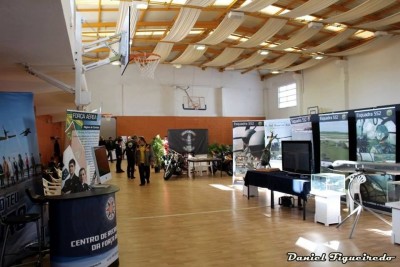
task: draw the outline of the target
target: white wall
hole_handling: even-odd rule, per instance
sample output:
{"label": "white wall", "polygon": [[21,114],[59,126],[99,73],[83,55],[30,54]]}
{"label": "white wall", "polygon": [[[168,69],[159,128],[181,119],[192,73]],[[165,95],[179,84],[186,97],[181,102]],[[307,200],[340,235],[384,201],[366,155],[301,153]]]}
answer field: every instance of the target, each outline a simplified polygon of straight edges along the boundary
{"label": "white wall", "polygon": [[[234,71],[219,72],[215,69],[203,69],[184,65],[181,69],[176,69],[168,65],[159,65],[156,70],[154,80],[142,78],[136,65],[130,64],[121,78],[119,67],[110,65],[104,66],[87,73],[88,88],[92,93],[92,101],[87,110],[91,110],[102,107],[102,113],[110,113],[114,115],[149,116],[264,116],[263,83],[256,71],[244,74]],[[182,104],[185,93],[181,88],[185,88],[189,86],[188,92],[190,96],[197,96],[204,97],[208,110],[202,111],[183,110]]]}
{"label": "white wall", "polygon": [[273,77],[265,81],[266,89],[265,103],[267,103],[267,112],[266,116],[268,119],[281,118],[299,115],[307,113],[307,107],[318,106],[321,112],[338,111],[352,109],[373,107],[383,105],[397,104],[400,103],[400,55],[400,41],[397,40],[392,43],[381,47],[370,52],[348,57],[344,59],[333,59],[325,63],[320,64],[312,68],[304,70],[299,76],[298,83],[300,101],[297,108],[281,109],[277,109],[277,91],[278,87],[292,82],[295,80],[290,74],[284,74]]}

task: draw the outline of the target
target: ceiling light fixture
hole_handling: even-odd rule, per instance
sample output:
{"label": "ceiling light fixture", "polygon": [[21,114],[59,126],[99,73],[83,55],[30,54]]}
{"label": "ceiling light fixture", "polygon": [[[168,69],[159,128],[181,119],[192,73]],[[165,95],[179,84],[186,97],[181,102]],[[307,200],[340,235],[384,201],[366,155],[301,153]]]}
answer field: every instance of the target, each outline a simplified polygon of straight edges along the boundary
{"label": "ceiling light fixture", "polygon": [[277,74],[282,73],[278,70],[273,70],[272,69],[271,74]]}
{"label": "ceiling light fixture", "polygon": [[267,50],[259,50],[258,52],[259,54],[265,56],[263,55],[268,55],[269,53],[269,51]]}
{"label": "ceiling light fixture", "polygon": [[201,44],[196,45],[194,46],[196,50],[205,50],[206,48],[206,46]]}
{"label": "ceiling light fixture", "polygon": [[173,68],[174,66],[177,70],[178,69],[182,68],[182,65],[180,64],[173,64]]}
{"label": "ceiling light fixture", "polygon": [[322,23],[318,22],[309,22],[308,24],[308,28],[315,29],[319,29],[323,28],[324,25]]}
{"label": "ceiling light fixture", "polygon": [[235,11],[230,11],[228,14],[228,18],[231,19],[242,19],[244,17],[244,13],[243,12]]}
{"label": "ceiling light fixture", "polygon": [[322,55],[317,54],[312,56],[314,58],[312,59],[320,60],[324,58],[324,56]]}

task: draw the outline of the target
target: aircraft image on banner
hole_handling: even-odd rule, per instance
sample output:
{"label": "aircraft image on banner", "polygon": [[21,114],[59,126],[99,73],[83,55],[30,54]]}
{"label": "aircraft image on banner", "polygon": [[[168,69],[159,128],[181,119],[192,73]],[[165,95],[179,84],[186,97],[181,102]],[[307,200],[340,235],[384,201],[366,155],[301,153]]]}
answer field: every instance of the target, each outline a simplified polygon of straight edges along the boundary
{"label": "aircraft image on banner", "polygon": [[27,136],[30,132],[31,134],[30,128],[25,128],[27,129],[20,133],[20,135],[22,135]]}
{"label": "aircraft image on banner", "polygon": [[9,131],[6,131],[4,127],[3,126],[4,136],[0,136],[0,141],[6,140],[10,138],[16,137],[16,135],[8,135]]}

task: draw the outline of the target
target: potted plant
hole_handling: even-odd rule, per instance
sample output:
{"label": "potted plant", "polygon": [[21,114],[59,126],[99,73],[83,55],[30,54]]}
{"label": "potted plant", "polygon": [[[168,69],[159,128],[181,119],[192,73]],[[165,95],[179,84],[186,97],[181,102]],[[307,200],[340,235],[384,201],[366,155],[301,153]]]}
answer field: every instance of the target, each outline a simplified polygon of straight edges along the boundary
{"label": "potted plant", "polygon": [[162,160],[164,155],[164,149],[162,140],[160,137],[160,135],[157,135],[153,138],[152,143],[151,143],[154,155],[154,164],[155,172],[160,172]]}

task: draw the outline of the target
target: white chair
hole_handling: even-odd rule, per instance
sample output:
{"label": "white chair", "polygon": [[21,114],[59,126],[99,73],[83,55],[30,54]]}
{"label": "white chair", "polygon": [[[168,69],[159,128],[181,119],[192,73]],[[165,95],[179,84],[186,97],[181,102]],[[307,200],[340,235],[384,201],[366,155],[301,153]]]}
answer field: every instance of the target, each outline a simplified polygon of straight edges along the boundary
{"label": "white chair", "polygon": [[[207,172],[207,175],[209,175],[210,171],[210,169],[208,168],[212,167],[212,162],[197,162],[194,164],[195,168],[195,172],[201,176],[203,175],[203,172]],[[208,157],[207,154],[199,154],[198,156],[197,154],[195,158],[201,159],[205,159]]]}
{"label": "white chair", "polygon": [[61,195],[61,183],[59,182],[51,182],[43,178],[42,179],[43,189],[45,197],[46,196],[57,195]]}
{"label": "white chair", "polygon": [[349,183],[348,188],[346,195],[346,203],[349,210],[349,213],[353,212],[354,208],[354,204],[356,196],[357,194],[358,196],[358,201],[355,202],[358,203],[362,206],[362,202],[361,189],[360,191],[361,184],[366,182],[366,178],[364,174],[356,173],[349,175],[345,180],[349,179]]}

